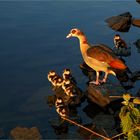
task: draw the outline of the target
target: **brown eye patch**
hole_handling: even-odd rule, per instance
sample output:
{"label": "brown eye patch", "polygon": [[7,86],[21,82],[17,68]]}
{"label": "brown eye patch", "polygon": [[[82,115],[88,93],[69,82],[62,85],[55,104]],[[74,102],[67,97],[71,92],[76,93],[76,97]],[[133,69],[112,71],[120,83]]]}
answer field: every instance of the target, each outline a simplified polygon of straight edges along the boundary
{"label": "brown eye patch", "polygon": [[73,30],[71,31],[73,35],[74,34],[76,33],[76,30]]}

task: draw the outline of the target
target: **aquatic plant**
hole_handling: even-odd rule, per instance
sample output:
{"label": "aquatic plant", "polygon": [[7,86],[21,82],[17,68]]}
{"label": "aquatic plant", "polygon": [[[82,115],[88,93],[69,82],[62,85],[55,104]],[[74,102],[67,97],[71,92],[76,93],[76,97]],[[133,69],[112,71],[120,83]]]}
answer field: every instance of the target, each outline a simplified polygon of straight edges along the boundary
{"label": "aquatic plant", "polygon": [[124,105],[121,109],[119,115],[119,116],[121,120],[121,124],[122,132],[124,133],[128,140],[139,140],[140,138],[140,111],[138,107],[137,108],[135,104],[140,104],[140,100],[138,98],[134,98],[132,101],[131,98],[130,94],[124,94],[123,97],[124,101],[121,103]]}

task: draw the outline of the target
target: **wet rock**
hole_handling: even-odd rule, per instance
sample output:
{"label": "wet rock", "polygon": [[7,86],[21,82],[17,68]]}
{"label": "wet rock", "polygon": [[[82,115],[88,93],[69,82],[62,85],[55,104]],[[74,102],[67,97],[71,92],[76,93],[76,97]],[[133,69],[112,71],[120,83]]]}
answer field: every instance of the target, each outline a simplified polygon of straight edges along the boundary
{"label": "wet rock", "polygon": [[140,54],[140,39],[136,39],[138,40],[134,42],[135,47],[136,46],[138,54],[139,52]]}
{"label": "wet rock", "polygon": [[89,86],[87,88],[87,97],[93,102],[102,107],[104,107],[112,101],[109,96],[113,96],[111,95],[116,96],[114,95],[118,96],[122,95],[125,91],[123,87],[119,84],[118,85],[114,83],[115,84],[111,83],[105,83],[102,85],[98,85],[98,86],[93,84],[89,84]]}
{"label": "wet rock", "polygon": [[122,32],[128,32],[130,28],[132,19],[132,14],[131,16],[130,12],[126,12],[119,15],[115,16],[113,16],[105,20],[108,24],[108,26],[112,28],[114,30]]}
{"label": "wet rock", "polygon": [[126,69],[125,71],[115,69],[114,71],[116,74],[117,79],[122,83],[123,82],[128,82],[129,81],[129,77],[128,73],[131,74],[130,72],[131,72],[129,69],[129,67],[127,71]]}
{"label": "wet rock", "polygon": [[11,138],[15,140],[27,140],[29,139],[32,140],[30,139],[35,140],[41,140],[41,136],[37,127],[28,128],[24,127],[17,127],[13,129],[12,129],[10,133]]}
{"label": "wet rock", "polygon": [[140,89],[139,89],[136,94],[139,98],[140,96]]}
{"label": "wet rock", "polygon": [[130,12],[126,12],[118,15],[124,17],[132,18],[132,16]]}
{"label": "wet rock", "polygon": [[83,112],[85,112],[85,113],[89,118],[94,119],[96,115],[97,115],[101,112],[106,112],[107,110],[103,107],[102,107],[95,103],[91,100],[88,100],[88,104],[83,108]]}
{"label": "wet rock", "polygon": [[[87,97],[95,103],[98,104],[98,105],[103,107],[104,106],[105,106],[110,103],[110,100],[108,94],[107,89],[103,88],[103,87],[92,84],[89,84],[88,88],[87,89]],[[104,95],[103,93],[104,91]]]}
{"label": "wet rock", "polygon": [[132,25],[137,26],[135,27],[140,27],[140,19],[133,19],[132,21]]}
{"label": "wet rock", "polygon": [[65,134],[68,133],[68,123],[59,118],[55,118],[57,119],[53,119],[49,121],[51,125],[54,130],[54,131],[56,134],[57,135]]}
{"label": "wet rock", "polygon": [[140,4],[140,0],[136,0],[136,2]]}
{"label": "wet rock", "polygon": [[135,71],[137,72],[133,72],[130,78],[132,82],[137,82],[135,81],[140,80],[140,71]]}
{"label": "wet rock", "polygon": [[130,47],[128,48],[114,48],[114,53],[118,56],[122,56],[126,57],[131,55],[131,48]]}
{"label": "wet rock", "polygon": [[138,40],[133,43],[135,44],[137,48],[140,48],[140,39],[136,39]]}

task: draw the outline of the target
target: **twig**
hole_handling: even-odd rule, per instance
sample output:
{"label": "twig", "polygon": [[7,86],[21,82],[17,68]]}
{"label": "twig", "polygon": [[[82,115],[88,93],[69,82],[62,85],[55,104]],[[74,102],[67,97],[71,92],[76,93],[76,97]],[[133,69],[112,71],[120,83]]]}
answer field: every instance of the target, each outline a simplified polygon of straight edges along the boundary
{"label": "twig", "polygon": [[119,134],[118,134],[112,137],[111,140],[113,140],[113,139],[118,137],[124,134],[125,133],[121,133]]}
{"label": "twig", "polygon": [[103,132],[105,133],[108,138],[109,136],[105,130],[106,129],[102,128]]}
{"label": "twig", "polygon": [[99,138],[103,138],[103,140],[111,140],[111,139],[100,134],[95,132],[94,131],[89,129],[90,128],[85,127],[82,125],[78,124],[78,123],[71,120],[67,118],[63,117],[60,117],[63,119],[71,123],[84,129],[90,132],[95,135],[101,137]]}
{"label": "twig", "polygon": [[[113,139],[118,137],[126,133],[121,133],[119,134],[118,134],[112,137],[111,140],[113,140]],[[133,131],[139,129],[140,129],[139,127],[136,127],[131,129],[128,131]]]}
{"label": "twig", "polygon": [[[123,98],[123,96],[109,96],[109,98]],[[132,99],[135,98],[139,98],[137,97],[131,97]]]}

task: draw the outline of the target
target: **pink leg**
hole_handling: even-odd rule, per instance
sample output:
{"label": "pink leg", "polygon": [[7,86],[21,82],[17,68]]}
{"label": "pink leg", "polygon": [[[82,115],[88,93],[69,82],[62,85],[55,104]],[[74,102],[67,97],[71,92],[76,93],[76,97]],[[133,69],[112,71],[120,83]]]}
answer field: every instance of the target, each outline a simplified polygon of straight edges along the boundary
{"label": "pink leg", "polygon": [[102,81],[104,84],[106,82],[108,74],[108,72],[106,72],[104,77]]}
{"label": "pink leg", "polygon": [[89,83],[93,83],[97,85],[100,85],[99,80],[99,73],[100,72],[96,71],[96,81],[92,81]]}

